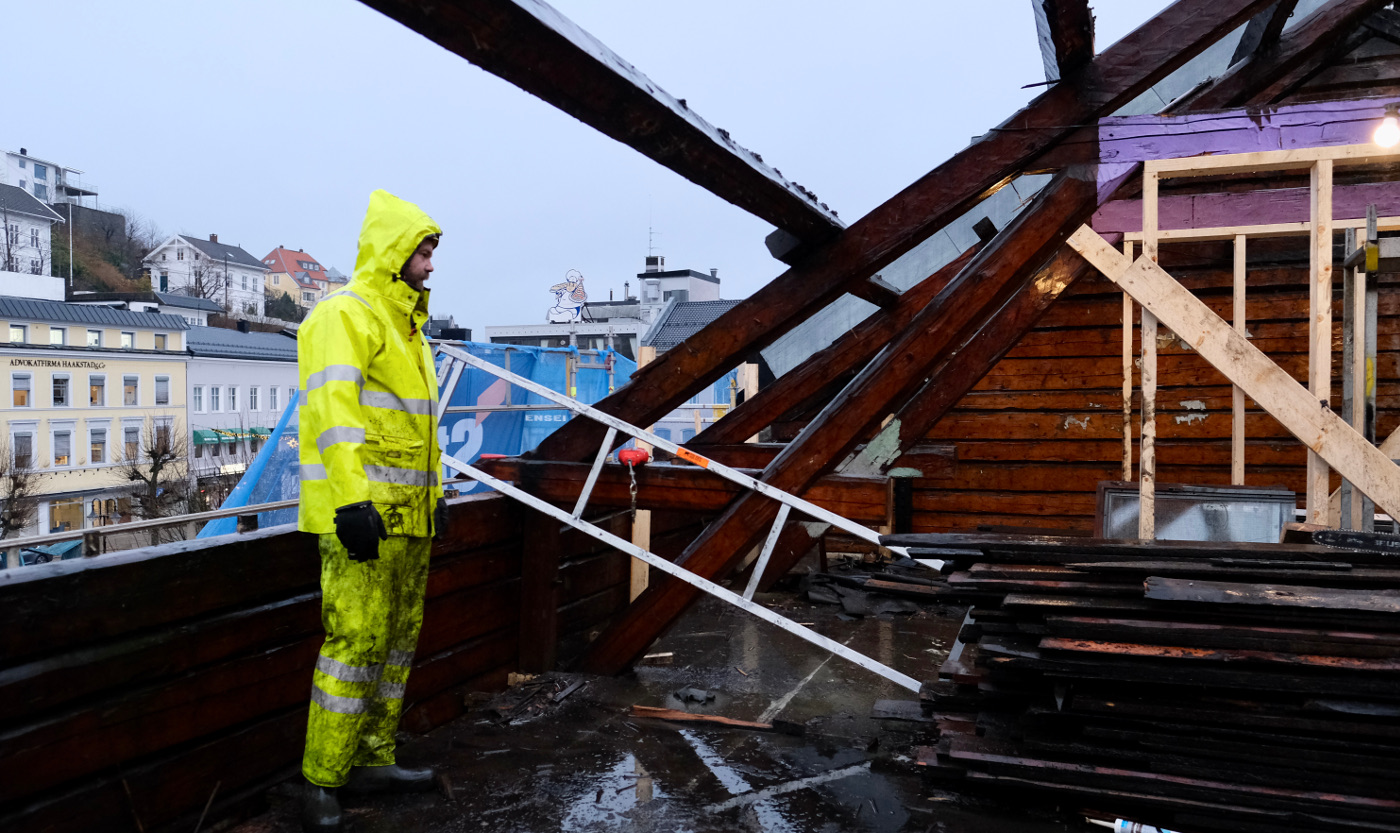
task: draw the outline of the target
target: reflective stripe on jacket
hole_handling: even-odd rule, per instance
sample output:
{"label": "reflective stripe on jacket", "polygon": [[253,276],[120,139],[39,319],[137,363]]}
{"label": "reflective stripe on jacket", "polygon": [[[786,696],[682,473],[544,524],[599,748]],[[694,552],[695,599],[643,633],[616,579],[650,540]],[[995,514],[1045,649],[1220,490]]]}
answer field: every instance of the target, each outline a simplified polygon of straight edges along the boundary
{"label": "reflective stripe on jacket", "polygon": [[347,288],[328,295],[317,304],[298,331],[298,365],[303,397],[299,419],[301,496],[298,528],[309,533],[333,533],[335,508],[369,500],[377,506],[390,535],[431,536],[432,510],[441,491],[436,424],[437,384],[431,349],[421,331],[427,317],[429,291],[418,292],[396,276],[425,237],[442,233],[437,224],[418,207],[380,190],[373,192],[360,236],[355,271]]}

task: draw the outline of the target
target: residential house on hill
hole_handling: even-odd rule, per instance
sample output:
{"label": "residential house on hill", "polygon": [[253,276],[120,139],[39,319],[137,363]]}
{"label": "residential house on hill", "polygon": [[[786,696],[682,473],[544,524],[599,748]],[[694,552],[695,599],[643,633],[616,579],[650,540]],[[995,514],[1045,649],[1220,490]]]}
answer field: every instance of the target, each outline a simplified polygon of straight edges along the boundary
{"label": "residential house on hill", "polygon": [[16,187],[49,205],[70,204],[82,205],[82,197],[97,197],[97,187],[81,181],[82,171],[30,156],[26,148],[21,148],[17,151],[7,151],[3,153],[3,162],[0,166],[0,183]]}
{"label": "residential house on hill", "polygon": [[208,240],[190,235],[174,235],[152,250],[143,260],[143,265],[149,272],[154,290],[158,292],[175,292],[216,301],[228,314],[262,317],[264,313],[264,288],[268,267],[239,246],[220,243],[216,234],[211,234]]}
{"label": "residential house on hill", "polygon": [[62,301],[63,297],[63,282],[51,278],[51,231],[53,223],[62,219],[52,209],[26,191],[11,185],[0,185],[0,295]]}
{"label": "residential house on hill", "polygon": [[269,269],[268,285],[269,291],[289,294],[300,307],[310,310],[332,288],[328,270],[313,257],[301,249],[295,251],[280,245],[263,258],[262,262]]}

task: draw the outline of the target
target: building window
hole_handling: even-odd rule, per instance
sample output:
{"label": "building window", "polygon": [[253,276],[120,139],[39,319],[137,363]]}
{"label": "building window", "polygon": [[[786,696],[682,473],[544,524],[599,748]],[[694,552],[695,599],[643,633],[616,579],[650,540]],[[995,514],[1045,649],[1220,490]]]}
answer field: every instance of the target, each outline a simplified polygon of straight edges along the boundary
{"label": "building window", "polygon": [[192,390],[192,403],[194,412],[199,413],[204,412],[203,400],[204,390],[203,386],[194,386]]}
{"label": "building window", "polygon": [[47,180],[47,167],[48,166],[36,163],[33,169],[33,178],[36,180]]}
{"label": "building window", "polygon": [[133,426],[124,426],[124,449],[125,459],[131,461],[139,458],[140,450],[140,428]]}
{"label": "building window", "polygon": [[155,404],[159,406],[166,406],[170,405],[169,386],[170,381],[168,376],[157,376],[155,379]]}
{"label": "building window", "polygon": [[86,343],[89,348],[100,348],[102,345],[102,331],[98,329],[89,329],[87,332],[87,338]]}
{"label": "building window", "polygon": [[212,457],[217,457],[221,456],[222,443],[215,442],[215,443],[210,444],[210,453]]}
{"label": "building window", "polygon": [[82,498],[72,498],[68,499],[56,500],[49,503],[50,513],[51,532],[63,532],[84,528],[83,511],[84,502]]}
{"label": "building window", "polygon": [[155,443],[155,447],[157,452],[162,455],[168,454],[171,450],[172,436],[172,426],[170,422],[164,421],[156,423],[154,427]]}
{"label": "building window", "polygon": [[259,452],[262,446],[262,439],[258,437],[253,437],[249,439],[249,448],[250,454],[255,454]]}
{"label": "building window", "polygon": [[40,248],[40,234],[38,228],[31,228],[30,246],[37,249]]}
{"label": "building window", "polygon": [[51,327],[49,331],[49,344],[52,346],[64,346],[66,343],[66,328],[60,327]]}
{"label": "building window", "polygon": [[17,433],[12,436],[12,443],[14,458],[14,466],[18,469],[23,470],[31,468],[33,464],[33,434],[27,433]]}
{"label": "building window", "polygon": [[161,271],[159,278],[159,287],[161,292],[168,292],[168,281],[169,275],[168,271]]}
{"label": "building window", "polygon": [[30,273],[36,275],[42,275],[42,260],[35,258],[31,259],[30,268]]}
{"label": "building window", "polygon": [[234,386],[229,386],[227,389],[227,407],[229,412],[236,412],[238,409],[238,388]]}
{"label": "building window", "polygon": [[133,375],[123,376],[123,404],[126,406],[135,406],[139,405],[139,377]]}
{"label": "building window", "polygon": [[184,251],[182,247],[177,250],[177,260],[184,261]]}
{"label": "building window", "polygon": [[287,399],[289,403],[291,402],[296,390],[296,387],[287,387]]}
{"label": "building window", "polygon": [[105,375],[89,375],[90,401],[90,406],[95,407],[101,407],[105,406]]}
{"label": "building window", "polygon": [[167,334],[157,333],[154,337],[155,349],[159,351],[165,351],[167,348]]}
{"label": "building window", "polygon": [[135,332],[121,332],[121,349],[133,349],[135,345]]}
{"label": "building window", "polygon": [[34,196],[38,199],[47,201],[47,185],[35,183],[33,187]]}
{"label": "building window", "polygon": [[67,467],[71,465],[71,432],[67,430],[55,430],[53,434],[53,466],[58,467]]}
{"label": "building window", "polygon": [[101,464],[106,462],[107,429],[103,428],[94,428],[90,430],[90,457],[89,462],[94,465]]}
{"label": "building window", "polygon": [[9,328],[11,343],[27,343],[27,333],[28,327],[24,325],[11,324]]}
{"label": "building window", "polygon": [[194,459],[202,459],[204,455],[205,444],[197,444],[194,448]]}
{"label": "building window", "polygon": [[17,223],[8,224],[7,233],[7,240],[10,245],[17,246],[19,245],[20,235],[20,229]]}
{"label": "building window", "polygon": [[52,407],[66,407],[70,405],[69,390],[69,377],[65,375],[60,376],[56,374],[52,378]]}
{"label": "building window", "polygon": [[231,457],[237,456],[238,452],[238,444],[236,441],[227,443],[227,455]]}
{"label": "building window", "polygon": [[246,291],[248,288],[248,279],[246,274],[241,276],[241,285],[243,290]]}
{"label": "building window", "polygon": [[260,388],[256,386],[252,386],[249,390],[248,411],[259,411]]}
{"label": "building window", "polygon": [[24,374],[12,374],[12,403],[14,408],[31,408],[31,374]]}
{"label": "building window", "polygon": [[221,388],[218,386],[211,386],[209,391],[210,393],[210,412],[219,412],[221,408],[220,405],[220,394]]}
{"label": "building window", "polygon": [[269,409],[274,413],[279,411],[278,398],[279,389],[275,386],[269,386]]}

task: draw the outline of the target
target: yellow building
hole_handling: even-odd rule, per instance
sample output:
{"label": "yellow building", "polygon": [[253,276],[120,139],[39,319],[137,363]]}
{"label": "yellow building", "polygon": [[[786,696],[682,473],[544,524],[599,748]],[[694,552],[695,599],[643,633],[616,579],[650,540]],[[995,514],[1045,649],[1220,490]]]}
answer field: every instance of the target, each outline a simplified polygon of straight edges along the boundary
{"label": "yellow building", "polygon": [[175,439],[185,435],[186,385],[185,321],[178,316],[0,296],[0,333],[9,335],[0,345],[0,368],[6,389],[2,440],[13,464],[36,472],[39,500],[36,522],[21,535],[85,528],[115,522],[128,510],[132,485],[120,476],[122,461],[139,458],[143,438],[151,431],[169,431]]}

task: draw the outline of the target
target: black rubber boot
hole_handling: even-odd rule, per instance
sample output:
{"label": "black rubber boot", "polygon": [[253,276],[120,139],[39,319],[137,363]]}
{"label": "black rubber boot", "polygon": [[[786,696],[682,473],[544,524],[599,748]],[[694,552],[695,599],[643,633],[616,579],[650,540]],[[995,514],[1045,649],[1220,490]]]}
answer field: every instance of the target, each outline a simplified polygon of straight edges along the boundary
{"label": "black rubber boot", "polygon": [[407,793],[431,791],[434,787],[434,781],[436,774],[431,768],[411,769],[394,764],[386,766],[357,766],[352,768],[349,779],[343,788],[346,792],[359,793]]}
{"label": "black rubber boot", "polygon": [[322,787],[308,781],[305,786],[302,819],[303,830],[307,833],[339,833],[342,829],[342,815],[336,789]]}

